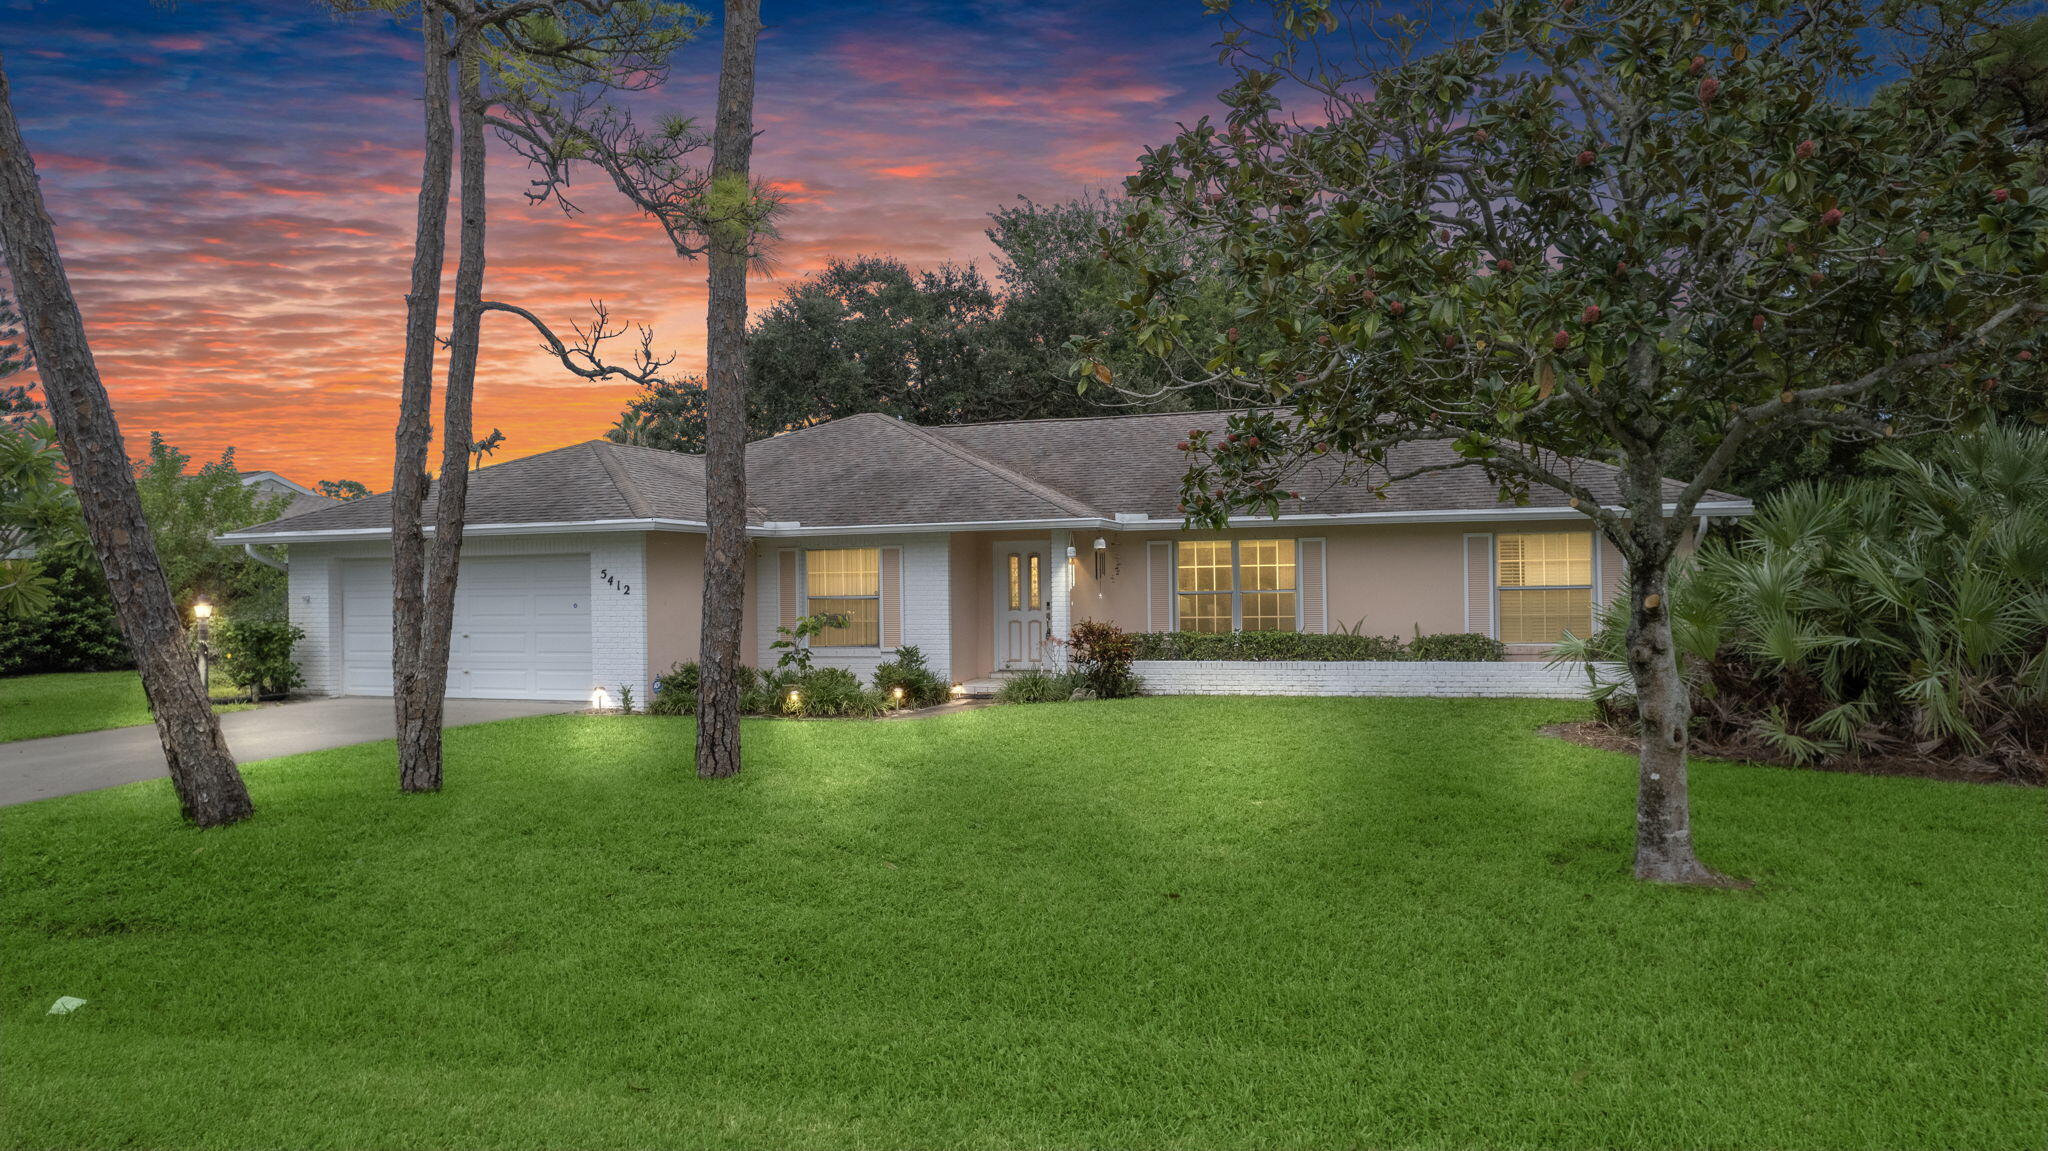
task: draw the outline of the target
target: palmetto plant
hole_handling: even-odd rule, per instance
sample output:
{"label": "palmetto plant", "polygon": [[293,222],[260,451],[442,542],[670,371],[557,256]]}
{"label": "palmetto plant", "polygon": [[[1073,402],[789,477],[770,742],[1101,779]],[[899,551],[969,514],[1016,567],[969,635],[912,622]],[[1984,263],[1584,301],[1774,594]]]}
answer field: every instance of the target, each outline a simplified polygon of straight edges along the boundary
{"label": "palmetto plant", "polygon": [[[1673,588],[1674,630],[1694,704],[1697,735],[1719,749],[1807,763],[1902,756],[1938,759],[2040,780],[2048,747],[2048,433],[1991,427],[1918,452],[1889,447],[1878,454],[1880,478],[1796,487],[1762,504],[1737,542],[1711,541],[1695,556]],[[1559,659],[1617,659],[1626,620],[1617,610],[1590,640],[1566,644]],[[1627,682],[1595,672],[1594,697],[1611,716],[1634,715]]]}

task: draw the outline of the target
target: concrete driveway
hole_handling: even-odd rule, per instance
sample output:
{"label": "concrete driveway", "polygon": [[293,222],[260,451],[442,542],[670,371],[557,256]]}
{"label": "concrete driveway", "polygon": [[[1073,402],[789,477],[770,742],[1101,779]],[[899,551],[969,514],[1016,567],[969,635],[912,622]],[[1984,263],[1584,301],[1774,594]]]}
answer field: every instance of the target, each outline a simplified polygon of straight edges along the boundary
{"label": "concrete driveway", "polygon": [[[0,743],[0,806],[164,777],[168,773],[154,725]],[[347,697],[287,703],[219,716],[221,726],[236,760],[244,762],[394,738],[394,707],[388,698]],[[580,703],[537,701],[450,700],[446,702],[445,727],[580,710]]]}

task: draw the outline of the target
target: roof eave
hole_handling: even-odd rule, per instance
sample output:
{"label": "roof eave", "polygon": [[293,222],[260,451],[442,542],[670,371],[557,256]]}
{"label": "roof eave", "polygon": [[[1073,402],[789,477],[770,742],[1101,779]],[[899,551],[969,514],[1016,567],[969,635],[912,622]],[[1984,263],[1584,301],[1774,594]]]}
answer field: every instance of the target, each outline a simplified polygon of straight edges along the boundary
{"label": "roof eave", "polygon": [[[1123,517],[1073,517],[967,521],[842,524],[777,523],[748,526],[747,536],[758,538],[792,538],[897,533],[1079,529],[1108,531],[1129,530],[1181,530],[1179,518],[1127,515]],[[1338,526],[1353,524],[1463,523],[1509,521],[1568,521],[1588,518],[1569,505],[1472,509],[1435,509],[1349,513],[1295,513],[1276,516],[1232,516],[1230,527],[1255,527],[1276,524],[1294,526]],[[467,525],[465,536],[537,535],[613,531],[675,531],[700,533],[706,530],[704,522],[669,518],[625,518],[619,519],[482,524]],[[219,545],[351,542],[388,538],[388,527],[225,533],[214,538]],[[1692,511],[1693,516],[1742,517],[1755,512],[1751,500],[1701,502]],[[1666,514],[1676,514],[1676,504],[1666,504]]]}

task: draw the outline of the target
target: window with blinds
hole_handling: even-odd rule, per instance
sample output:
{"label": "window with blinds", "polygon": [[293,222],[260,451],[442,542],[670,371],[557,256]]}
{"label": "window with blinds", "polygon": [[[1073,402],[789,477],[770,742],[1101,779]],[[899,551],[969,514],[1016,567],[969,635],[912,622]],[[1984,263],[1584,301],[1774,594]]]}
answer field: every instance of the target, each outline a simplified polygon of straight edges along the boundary
{"label": "window with blinds", "polygon": [[1593,535],[1589,532],[1541,532],[1498,535],[1496,546],[1497,595],[1499,608],[1498,639],[1508,644],[1553,644],[1562,640],[1567,632],[1583,637],[1591,633],[1593,600]]}
{"label": "window with blinds", "polygon": [[844,617],[844,626],[823,629],[812,641],[812,647],[877,647],[880,643],[880,556],[876,547],[806,551],[806,615],[832,614]]}

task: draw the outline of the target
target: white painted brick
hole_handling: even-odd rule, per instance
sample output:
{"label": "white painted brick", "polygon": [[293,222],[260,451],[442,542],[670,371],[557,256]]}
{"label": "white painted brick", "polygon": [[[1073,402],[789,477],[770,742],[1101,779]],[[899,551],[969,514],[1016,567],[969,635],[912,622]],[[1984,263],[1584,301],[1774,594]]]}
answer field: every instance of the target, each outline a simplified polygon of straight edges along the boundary
{"label": "white painted brick", "polygon": [[1138,661],[1134,666],[1148,694],[1171,695],[1237,694],[1248,695],[1583,698],[1588,683],[1583,663],[1555,666],[1530,662],[1464,663],[1460,662]]}

